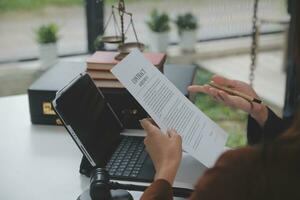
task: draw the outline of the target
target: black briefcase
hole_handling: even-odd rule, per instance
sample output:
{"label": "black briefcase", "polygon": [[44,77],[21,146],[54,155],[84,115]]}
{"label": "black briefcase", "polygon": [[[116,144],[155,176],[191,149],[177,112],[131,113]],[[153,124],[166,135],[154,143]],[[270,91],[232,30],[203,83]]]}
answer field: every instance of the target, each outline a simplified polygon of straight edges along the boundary
{"label": "black briefcase", "polygon": [[[56,115],[53,109],[51,103],[55,96],[56,92],[62,88],[66,85],[79,74],[85,71],[86,67],[85,63],[81,62],[60,62],[54,66],[46,72],[37,80],[29,87],[28,92],[31,121],[33,124],[56,125],[60,125],[62,124],[60,120]],[[124,128],[128,129],[132,129],[141,128],[140,125],[139,120],[148,116],[147,113],[131,95],[125,88],[99,88],[102,92],[123,124]]]}

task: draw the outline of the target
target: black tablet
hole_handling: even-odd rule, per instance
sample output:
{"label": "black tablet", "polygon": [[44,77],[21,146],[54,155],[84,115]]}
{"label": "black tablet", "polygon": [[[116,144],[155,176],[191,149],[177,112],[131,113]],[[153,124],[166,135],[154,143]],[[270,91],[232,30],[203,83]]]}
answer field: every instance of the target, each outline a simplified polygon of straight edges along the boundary
{"label": "black tablet", "polygon": [[101,92],[93,82],[89,75],[85,74],[81,74],[77,77],[61,90],[57,92],[56,96],[52,103],[55,111],[74,140],[82,152],[93,167],[104,167],[119,144],[121,139],[120,133],[122,129],[122,124]]}

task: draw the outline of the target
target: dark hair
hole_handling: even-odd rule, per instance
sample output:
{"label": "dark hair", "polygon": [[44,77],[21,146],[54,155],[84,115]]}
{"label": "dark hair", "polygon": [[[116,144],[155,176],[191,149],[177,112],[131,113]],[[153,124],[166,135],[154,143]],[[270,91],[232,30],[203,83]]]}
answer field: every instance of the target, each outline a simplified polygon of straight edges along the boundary
{"label": "dark hair", "polygon": [[[298,82],[294,82],[297,84],[297,93],[300,94],[300,58],[300,5],[300,1],[298,0],[293,0],[292,3],[292,15],[290,29],[290,38],[293,44],[291,45],[291,49],[290,49],[292,53],[291,57],[295,66],[296,78]],[[299,98],[298,99],[298,104],[297,106],[298,108],[294,115],[293,122],[290,128],[271,144],[270,148],[266,147],[269,149],[272,148],[272,151],[281,151],[277,149],[281,149],[282,145],[287,145],[291,146],[288,148],[297,149],[300,151],[300,105]],[[299,153],[299,164],[300,162],[300,152]]]}
{"label": "dark hair", "polygon": [[[300,110],[299,99],[297,112],[295,112],[292,126],[279,137],[270,143],[265,143],[262,145],[263,173],[263,181],[261,186],[265,189],[264,199],[280,199],[281,195],[284,194],[284,199],[300,199],[299,185],[300,177]],[[300,79],[300,0],[294,0],[292,3],[292,16],[290,30],[290,35],[291,45],[290,50],[292,61],[295,66],[296,77],[297,81],[296,86],[298,94],[300,93],[299,89]]]}
{"label": "dark hair", "polygon": [[298,82],[297,81],[298,91],[300,88],[300,46],[300,13],[299,15],[300,9],[300,4],[299,0],[296,0],[292,1],[292,12],[294,13],[292,16],[290,30],[290,35],[292,43],[293,43],[291,51],[293,53],[292,58],[294,58],[294,62],[296,66],[296,75]]}
{"label": "dark hair", "polygon": [[[294,37],[296,45],[295,46],[295,55],[296,63],[299,68],[300,64],[300,37],[299,39],[300,31],[300,16],[298,13],[295,17],[295,24],[294,22],[295,30],[295,39]],[[300,2],[297,0],[296,0],[295,7],[296,11],[294,11],[300,13]]]}
{"label": "dark hair", "polygon": [[[290,4],[292,17],[291,15],[290,32],[289,36],[290,38],[290,48],[289,50],[292,55],[291,56],[292,61],[295,65],[296,78],[298,82],[295,82],[297,87],[297,93],[300,94],[300,1],[298,0],[291,0]],[[294,120],[293,124],[288,131],[280,137],[280,140],[289,141],[297,139],[294,137],[299,137],[300,139],[300,103],[298,98],[298,107],[297,112],[295,112]],[[300,144],[299,142],[299,146],[300,148]]]}

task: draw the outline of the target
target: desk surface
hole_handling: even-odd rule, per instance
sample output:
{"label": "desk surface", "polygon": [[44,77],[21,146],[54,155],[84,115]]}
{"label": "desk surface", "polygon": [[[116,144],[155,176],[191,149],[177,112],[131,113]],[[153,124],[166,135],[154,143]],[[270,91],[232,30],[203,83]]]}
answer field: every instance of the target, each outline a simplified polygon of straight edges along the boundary
{"label": "desk surface", "polygon": [[[40,200],[54,199],[57,200],[74,200],[89,186],[89,179],[79,174],[79,165],[82,155],[73,142],[71,138],[63,127],[51,126],[32,125],[30,121],[28,101],[27,95],[4,97],[0,99],[0,108],[1,112],[0,119],[1,124],[0,129],[1,140],[0,141],[0,199],[4,199],[17,200],[21,199]],[[177,177],[179,182],[188,182],[192,185],[196,180],[204,171],[203,166],[188,155],[184,155],[183,162]],[[141,192],[131,192],[135,199],[139,199]]]}

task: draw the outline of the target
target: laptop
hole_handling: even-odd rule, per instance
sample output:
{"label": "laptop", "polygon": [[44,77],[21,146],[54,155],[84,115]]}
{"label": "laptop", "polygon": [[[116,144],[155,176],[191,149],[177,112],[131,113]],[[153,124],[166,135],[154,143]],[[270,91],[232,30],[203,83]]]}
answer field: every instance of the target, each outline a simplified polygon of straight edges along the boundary
{"label": "laptop", "polygon": [[147,182],[152,182],[155,174],[155,170],[149,155],[147,153],[143,142],[144,138],[137,136],[125,136],[120,134],[123,129],[122,124],[101,92],[96,86],[88,74],[81,74],[63,88],[57,92],[56,96],[52,103],[55,111],[61,120],[76,144],[93,168],[99,167],[107,169],[111,179],[117,180]]}

